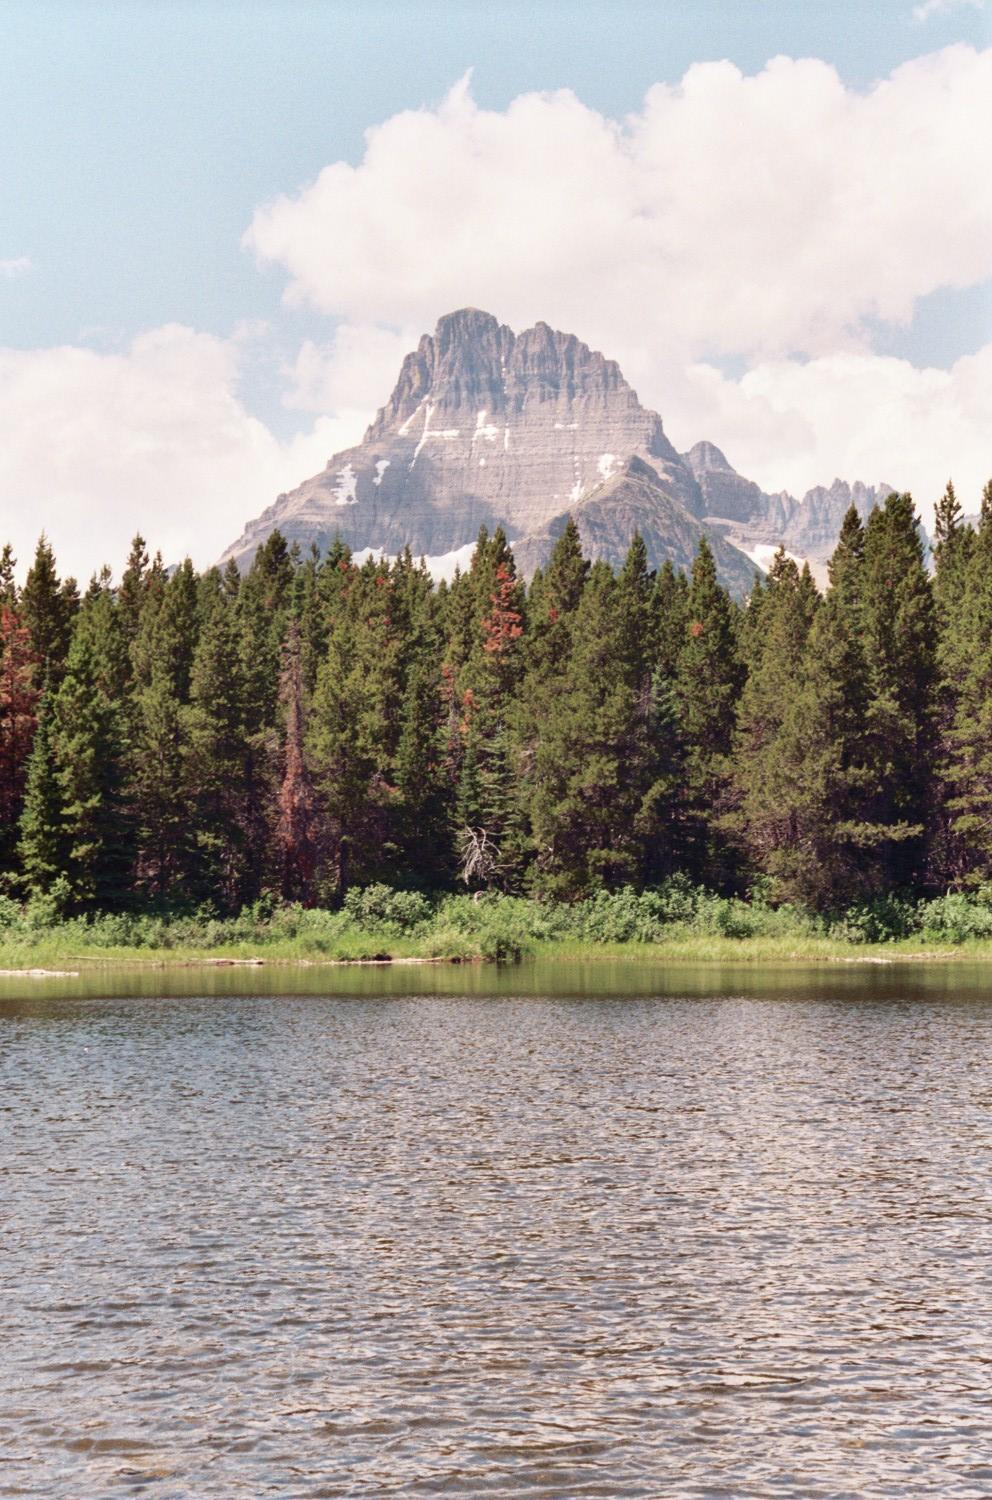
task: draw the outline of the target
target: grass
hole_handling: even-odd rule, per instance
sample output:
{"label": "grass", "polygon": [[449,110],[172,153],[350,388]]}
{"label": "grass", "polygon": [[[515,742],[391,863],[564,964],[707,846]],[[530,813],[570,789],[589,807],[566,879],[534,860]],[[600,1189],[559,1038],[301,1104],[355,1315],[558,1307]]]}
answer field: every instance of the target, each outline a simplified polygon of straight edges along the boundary
{"label": "grass", "polygon": [[184,964],[257,960],[277,964],[394,960],[507,961],[530,957],[566,962],[804,963],[934,958],[992,960],[992,898],[952,894],[932,902],[886,899],[827,918],[789,907],[713,895],[677,877],[655,891],[602,893],[574,906],[492,894],[477,901],[466,895],[436,898],[375,886],[349,893],[341,910],[311,910],[264,901],[226,920],[206,911],[190,915],[108,914],[62,920],[41,900],[23,906],[0,896],[0,969],[67,968],[85,964]]}
{"label": "grass", "polygon": [[992,940],[974,940],[953,946],[939,945],[915,937],[874,944],[859,944],[823,937],[796,938],[770,937],[733,938],[674,930],[665,939],[652,943],[597,944],[568,941],[539,944],[535,956],[565,962],[610,962],[743,964],[832,963],[846,962],[875,963],[901,960],[992,961]]}

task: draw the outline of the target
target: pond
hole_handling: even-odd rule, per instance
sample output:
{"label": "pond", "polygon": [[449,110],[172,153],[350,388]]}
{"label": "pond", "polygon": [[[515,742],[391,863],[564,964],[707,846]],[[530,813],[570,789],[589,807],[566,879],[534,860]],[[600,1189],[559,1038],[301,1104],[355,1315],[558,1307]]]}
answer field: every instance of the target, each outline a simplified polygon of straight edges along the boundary
{"label": "pond", "polygon": [[615,965],[109,972],[79,980],[0,980],[0,1493],[58,1500],[101,1497],[531,1496],[694,1497],[984,1496],[992,1492],[992,973],[987,966],[911,964],[772,969]]}

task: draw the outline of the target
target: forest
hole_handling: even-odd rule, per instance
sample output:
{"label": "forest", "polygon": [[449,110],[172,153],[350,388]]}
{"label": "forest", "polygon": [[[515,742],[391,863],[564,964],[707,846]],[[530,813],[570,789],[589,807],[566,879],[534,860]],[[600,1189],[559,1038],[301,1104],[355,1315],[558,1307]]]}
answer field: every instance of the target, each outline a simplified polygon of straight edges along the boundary
{"label": "forest", "polygon": [[742,605],[720,586],[704,539],[689,577],[666,565],[655,574],[636,535],[620,571],[584,558],[574,522],[561,531],[548,564],[525,587],[504,534],[481,532],[469,570],[440,585],[410,556],[356,564],[342,544],[303,555],[273,532],[247,571],[164,567],[137,536],[118,583],[106,567],[80,595],[43,537],[21,587],[9,546],[0,561],[0,875],[5,902],[41,902],[54,920],[110,912],[235,914],[259,901],[339,908],[350,890],[382,885],[413,892],[505,892],[565,904],[617,890],[651,891],[676,878],[710,891],[830,914],[873,899],[981,890],[992,880],[992,481],[976,525],[967,524],[951,484],[937,506],[931,568],[910,495],[893,493],[863,522],[850,510],[831,559],[826,593],[782,551]]}

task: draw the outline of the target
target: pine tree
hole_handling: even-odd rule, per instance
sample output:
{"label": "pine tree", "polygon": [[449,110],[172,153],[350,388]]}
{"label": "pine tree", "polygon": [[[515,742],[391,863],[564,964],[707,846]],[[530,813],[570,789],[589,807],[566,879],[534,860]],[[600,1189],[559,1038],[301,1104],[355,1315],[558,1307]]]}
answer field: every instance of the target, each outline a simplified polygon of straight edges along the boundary
{"label": "pine tree", "polygon": [[530,684],[542,692],[545,680],[553,677],[570,653],[572,624],[588,577],[590,562],[583,557],[578,527],[570,516],[556,541],[546,568],[534,576],[528,600],[528,629],[526,651],[526,670]]}
{"label": "pine tree", "polygon": [[397,819],[398,837],[402,853],[402,865],[414,884],[430,890],[449,884],[455,865],[452,825],[451,785],[446,772],[444,749],[444,708],[438,667],[426,659],[412,670],[406,688],[401,728],[395,758],[395,781],[398,800]]}
{"label": "pine tree", "polygon": [[149,559],[144,540],[139,533],[133,539],[118,595],[123,633],[129,653],[138,633],[142,611],[149,582]]}
{"label": "pine tree", "polygon": [[276,726],[282,653],[293,589],[294,569],[287,544],[277,529],[271,533],[256,554],[249,572],[242,578],[237,599],[237,611],[241,641],[242,672],[245,686],[246,729],[250,737]]}
{"label": "pine tree", "polygon": [[677,572],[667,559],[656,576],[651,605],[652,620],[650,635],[652,659],[656,670],[664,681],[674,682],[677,672],[678,661],[687,637],[689,580],[682,571]]}
{"label": "pine tree", "polygon": [[781,547],[774,558],[762,595],[760,637],[752,641],[750,672],[740,700],[734,760],[734,780],[739,800],[738,826],[747,853],[758,869],[769,870],[769,858],[790,835],[780,797],[780,735],[794,692],[797,663],[801,660],[815,609],[809,596],[810,576],[807,567],[803,575]]}
{"label": "pine tree", "polygon": [[636,625],[651,594],[637,547],[625,576],[617,580],[604,562],[592,565],[573,621],[571,650],[548,703],[540,734],[532,746],[524,786],[535,851],[534,882],[543,893],[571,899],[601,888],[641,882],[647,871],[663,871],[661,806],[666,792],[665,733],[646,668],[644,636],[638,639]]}
{"label": "pine tree", "polygon": [[28,572],[21,595],[20,606],[22,619],[30,633],[32,649],[38,663],[38,685],[48,682],[54,688],[60,682],[65,667],[78,600],[74,580],[61,582],[58,577],[54,555],[46,537],[42,535],[38,543],[33,563]]}
{"label": "pine tree", "polygon": [[852,621],[860,616],[865,545],[865,534],[864,527],[857,509],[852,505],[845,514],[838,540],[828,566],[829,583],[839,606],[845,610]]}
{"label": "pine tree", "polygon": [[621,660],[632,687],[639,693],[649,681],[654,665],[652,646],[654,587],[655,579],[648,566],[646,546],[640,533],[635,531],[617,579],[618,624],[623,633],[619,645]]}
{"label": "pine tree", "polygon": [[317,786],[325,806],[329,831],[327,875],[330,892],[342,893],[348,884],[387,879],[396,862],[399,838],[395,759],[402,726],[407,622],[403,588],[386,562],[369,559],[360,570],[348,564],[329,630],[327,653],[320,667],[313,701],[308,743]]}
{"label": "pine tree", "polygon": [[983,492],[979,525],[967,563],[964,591],[960,606],[947,621],[941,643],[941,661],[947,718],[942,753],[942,775],[946,790],[947,837],[942,852],[944,878],[956,884],[977,885],[992,880],[992,481],[988,481]]}
{"label": "pine tree", "polygon": [[37,727],[26,771],[26,790],[19,828],[20,835],[19,852],[27,889],[34,894],[48,894],[59,878],[64,876],[68,861],[68,840],[62,813],[63,802],[52,742],[52,716],[50,698],[43,694],[38,706]]}
{"label": "pine tree", "polygon": [[868,763],[874,782],[867,788],[861,837],[867,856],[877,862],[879,883],[886,888],[905,888],[924,879],[925,835],[934,808],[934,765],[936,714],[936,622],[931,586],[924,567],[923,550],[911,496],[893,493],[871,513],[866,530],[862,569],[860,621],[868,684],[865,725]]}
{"label": "pine tree", "polygon": [[305,757],[305,720],[301,633],[297,620],[290,623],[284,648],[280,695],[285,714],[282,779],[279,793],[276,841],[280,856],[283,898],[308,904],[312,901],[319,856],[318,812],[316,795]]}
{"label": "pine tree", "polygon": [[683,822],[686,867],[693,876],[723,886],[731,876],[733,865],[723,821],[729,807],[730,755],[736,725],[737,705],[745,674],[738,654],[734,614],[729,597],[717,580],[713,553],[703,536],[695,558],[687,604],[688,626],[677,666],[675,688],[679,730],[685,745],[686,763]]}
{"label": "pine tree", "polygon": [[245,729],[245,685],[234,604],[222,593],[202,627],[190,674],[190,701],[182,716],[186,782],[193,850],[190,886],[200,901],[211,900],[227,911],[237,910],[258,886],[265,869],[252,869],[250,859],[253,839],[248,806],[253,786],[253,767]]}
{"label": "pine tree", "polygon": [[5,606],[10,609],[16,609],[19,602],[19,591],[17,587],[15,577],[16,561],[11,544],[7,543],[3,547],[0,557],[0,606]]}
{"label": "pine tree", "polygon": [[36,682],[36,661],[31,645],[29,633],[12,604],[0,603],[0,869],[10,870],[14,862],[18,839],[18,829],[24,798],[28,761],[34,737],[38,702],[40,695]]}
{"label": "pine tree", "polygon": [[864,721],[867,697],[866,671],[856,624],[835,587],[819,609],[811,627],[777,736],[776,753],[765,762],[759,831],[763,835],[762,862],[765,872],[773,878],[777,897],[819,911],[839,910],[877,891],[865,858],[861,839],[866,781]]}
{"label": "pine tree", "polygon": [[457,840],[462,849],[471,850],[483,843],[494,852],[493,882],[504,888],[515,888],[522,878],[526,859],[526,833],[515,793],[517,778],[512,730],[525,662],[524,593],[505,534],[499,528],[490,540],[482,531],[460,599],[457,579],[451,598],[463,605],[458,624],[465,633],[449,635],[448,662],[451,703],[457,714],[452,723],[452,761]]}
{"label": "pine tree", "polygon": [[300,656],[303,688],[307,696],[312,695],[320,662],[325,654],[327,621],[319,586],[320,572],[320,549],[314,544],[296,572],[293,580],[291,613],[298,626],[300,638]]}
{"label": "pine tree", "polygon": [[137,877],[139,888],[157,900],[182,901],[189,891],[193,862],[186,778],[186,746],[183,708],[176,696],[170,672],[162,665],[153,668],[151,682],[139,691],[133,705],[130,741],[129,772],[140,852]]}
{"label": "pine tree", "polygon": [[800,572],[798,592],[799,605],[805,624],[806,633],[810,629],[817,613],[821,602],[821,597],[808,562],[804,561]]}
{"label": "pine tree", "polygon": [[62,821],[67,843],[66,872],[75,908],[82,910],[114,910],[129,905],[132,887],[133,831],[127,808],[125,784],[125,749],[119,706],[107,692],[115,656],[107,632],[108,615],[98,598],[82,611],[68,655],[64,677],[53,699],[51,735]]}
{"label": "pine tree", "polygon": [[168,579],[154,563],[148,572],[137,631],[130,648],[135,686],[139,689],[149,687],[155,678],[167,682],[174,697],[183,705],[189,701],[190,679],[199,626],[199,585],[191,562],[187,557]]}
{"label": "pine tree", "polygon": [[935,567],[933,591],[935,604],[940,622],[945,627],[959,606],[964,590],[968,561],[974,539],[974,533],[971,527],[964,524],[962,511],[952,483],[949,479],[943,495],[935,507],[934,562]]}

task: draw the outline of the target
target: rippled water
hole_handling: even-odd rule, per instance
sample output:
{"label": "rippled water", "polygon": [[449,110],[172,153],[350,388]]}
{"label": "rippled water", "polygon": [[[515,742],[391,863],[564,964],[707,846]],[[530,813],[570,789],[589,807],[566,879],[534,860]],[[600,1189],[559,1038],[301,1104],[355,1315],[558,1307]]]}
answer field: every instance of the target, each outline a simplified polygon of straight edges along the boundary
{"label": "rippled water", "polygon": [[[610,996],[602,975],[569,980],[569,997],[513,996],[514,973],[472,979],[477,995],[402,995],[396,973],[360,981],[383,993],[60,998],[56,988],[0,1000],[0,1494],[81,1500],[137,1494],[153,1497],[473,1496],[988,1497],[992,1492],[992,1064],[992,980],[942,974],[751,975],[735,990],[654,975],[656,995]],[[407,988],[449,983],[423,975]]]}

